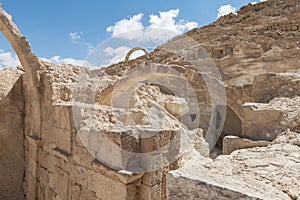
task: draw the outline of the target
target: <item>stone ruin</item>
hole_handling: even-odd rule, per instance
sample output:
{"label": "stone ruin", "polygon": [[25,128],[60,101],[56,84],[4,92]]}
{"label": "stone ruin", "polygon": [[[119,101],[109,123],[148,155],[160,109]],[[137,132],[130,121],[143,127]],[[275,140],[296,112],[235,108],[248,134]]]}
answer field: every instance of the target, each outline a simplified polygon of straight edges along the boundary
{"label": "stone ruin", "polygon": [[[8,14],[0,7],[0,29],[15,51],[22,65],[16,69],[0,69],[0,199],[10,200],[29,199],[57,199],[107,200],[192,199],[300,199],[300,23],[300,0],[270,0],[265,2],[243,6],[236,15],[230,14],[205,27],[194,29],[183,35],[175,38],[165,45],[173,45],[183,37],[187,36],[194,39],[208,52],[221,74],[223,81],[215,88],[224,87],[226,94],[226,103],[221,106],[226,108],[226,116],[221,117],[216,114],[219,108],[213,106],[205,79],[210,80],[211,75],[198,73],[184,58],[159,48],[142,57],[99,69],[90,69],[69,65],[58,65],[41,60],[33,53],[27,40],[20,32]],[[100,148],[105,145],[98,135],[99,131],[119,148],[127,152],[144,153],[155,151],[175,140],[175,148],[166,149],[176,154],[182,146],[180,135],[192,136],[184,153],[162,168],[156,168],[154,163],[141,159],[137,163],[110,149]],[[179,74],[176,78],[188,80],[197,98],[197,105],[192,105],[185,87],[181,88],[169,79],[164,79],[169,87],[143,82],[148,73],[135,79],[122,79],[123,74],[139,68],[153,62],[158,69],[151,78],[159,78],[163,71],[172,70]],[[215,137],[215,144],[206,139],[211,119],[225,123],[219,135]],[[121,91],[129,89],[139,81],[138,85],[128,98],[126,110],[114,110],[112,104],[123,104]],[[91,102],[97,105],[88,112],[83,112],[72,104],[78,98],[87,103]],[[122,160],[117,169],[98,160],[104,157],[107,161]],[[147,137],[137,137],[136,128],[151,133],[157,133]],[[189,56],[196,58],[201,57],[202,50],[197,49],[189,52]],[[172,85],[180,92],[174,95]],[[199,122],[195,128],[193,122],[196,118]],[[132,167],[137,167],[135,172],[129,171]],[[91,136],[85,137],[88,132],[93,132]],[[86,94],[92,99],[82,98]],[[91,126],[95,128],[94,132],[90,130]]]}

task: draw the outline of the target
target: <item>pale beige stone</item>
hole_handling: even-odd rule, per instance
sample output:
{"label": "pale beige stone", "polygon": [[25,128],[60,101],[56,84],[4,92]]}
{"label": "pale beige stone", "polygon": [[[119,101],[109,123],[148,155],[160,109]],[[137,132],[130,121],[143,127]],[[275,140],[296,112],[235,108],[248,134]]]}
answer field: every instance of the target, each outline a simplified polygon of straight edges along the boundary
{"label": "pale beige stone", "polygon": [[[126,199],[127,193],[127,189],[126,185],[123,184],[112,179],[106,177],[98,173],[96,173],[92,171],[89,176],[88,179],[88,189],[95,192],[98,198],[105,200],[121,200]],[[118,191],[119,192],[114,192],[114,191]]]}
{"label": "pale beige stone", "polygon": [[226,155],[230,154],[231,153],[236,150],[247,148],[260,147],[268,146],[272,142],[264,141],[254,141],[247,139],[244,138],[240,138],[236,136],[225,136],[223,140],[223,146],[222,153]]}
{"label": "pale beige stone", "polygon": [[298,146],[293,144],[293,139],[299,137],[298,133],[287,131],[278,136],[277,139],[266,147],[259,147],[237,150],[228,155],[220,155],[214,160],[202,157],[197,154],[185,160],[183,167],[177,170],[169,172],[167,179],[167,185],[168,195],[170,199],[196,199],[200,198],[217,199],[290,199],[290,195],[294,198],[299,197],[300,193],[295,189],[299,187],[299,182],[295,181],[299,175],[297,164],[300,160],[299,154],[300,150]]}
{"label": "pale beige stone", "polygon": [[140,199],[143,200],[158,200],[162,199],[161,192],[162,194],[161,190],[161,186],[159,185],[150,186],[146,185],[142,185],[141,188],[141,194]]}
{"label": "pale beige stone", "polygon": [[[300,129],[299,106],[299,47],[299,4],[297,0],[270,0],[265,2],[242,7],[238,15],[230,14],[222,17],[215,22],[202,28],[193,29],[184,35],[194,38],[197,44],[189,48],[189,44],[177,42],[184,37],[178,36],[145,56],[126,62],[122,62],[105,68],[94,70],[68,65],[58,65],[41,60],[31,52],[30,44],[13,23],[10,16],[0,7],[0,29],[15,51],[22,65],[18,70],[0,70],[0,114],[5,117],[0,120],[1,131],[0,160],[0,199],[21,198],[25,192],[27,199],[97,199],[164,199],[166,186],[172,199],[249,199],[258,198],[283,199],[299,199],[298,184],[299,138],[295,136]],[[72,107],[72,100],[84,99],[88,103],[96,103],[96,113],[80,112],[85,122],[93,119],[98,130],[104,131],[110,142],[125,150],[135,152],[147,152],[159,149],[168,144],[176,134],[187,134],[203,129],[204,136],[210,124],[212,112],[212,94],[219,100],[222,87],[226,88],[227,106],[230,110],[220,139],[224,138],[224,148],[228,152],[245,147],[249,148],[232,152],[230,156],[218,155],[214,162],[205,156],[180,169],[176,175],[172,172],[167,177],[170,184],[165,185],[165,175],[160,171],[136,174],[128,171],[111,169],[96,162],[97,156],[120,160],[124,168],[131,161],[120,154],[104,148],[105,143],[96,137],[79,138],[80,128],[88,132],[91,124],[77,123],[73,121],[79,115]],[[187,146],[193,147],[192,152],[186,152],[185,156],[206,155],[210,152],[202,134],[194,134]],[[294,131],[292,136],[289,131],[269,147],[252,147],[262,143],[243,140],[229,140],[228,134],[244,136],[252,140],[265,139],[271,141],[287,129]],[[114,113],[112,107],[112,99],[115,86],[122,84],[115,96],[123,104],[128,96],[128,108],[122,108]],[[132,133],[131,129],[138,127],[142,130],[150,130],[159,134],[140,141],[138,133]],[[203,59],[206,55],[210,55],[222,75],[223,81],[214,79],[211,59]],[[186,55],[184,59],[175,53],[170,53],[162,48],[178,49]],[[140,84],[130,96],[122,95],[124,91],[138,83]],[[136,69],[140,76],[121,78],[132,69]],[[155,165],[152,161],[143,159],[142,163],[147,170]],[[182,144],[178,139],[172,149],[177,154]],[[201,74],[193,65],[201,66]],[[155,85],[147,80],[161,81]],[[81,82],[83,76],[88,80],[85,84]],[[150,69],[142,67],[155,63]],[[207,86],[212,83],[213,87],[209,92]],[[172,74],[171,77],[162,76],[166,74]],[[90,152],[85,146],[91,146]],[[237,146],[232,149],[232,142]],[[184,127],[180,120],[186,122]],[[200,44],[207,52],[200,48]]]}

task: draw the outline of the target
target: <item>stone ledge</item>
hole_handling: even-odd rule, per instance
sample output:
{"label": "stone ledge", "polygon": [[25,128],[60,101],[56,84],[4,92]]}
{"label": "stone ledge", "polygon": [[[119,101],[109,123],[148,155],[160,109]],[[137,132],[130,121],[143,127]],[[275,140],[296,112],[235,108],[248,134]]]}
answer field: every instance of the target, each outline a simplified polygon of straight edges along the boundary
{"label": "stone ledge", "polygon": [[142,178],[144,174],[145,173],[135,174],[126,174],[121,172],[123,171],[117,171],[109,168],[100,163],[99,161],[95,159],[95,160],[92,161],[92,166],[93,166],[95,170],[101,174],[116,180],[122,182],[120,183],[127,184],[132,183]]}

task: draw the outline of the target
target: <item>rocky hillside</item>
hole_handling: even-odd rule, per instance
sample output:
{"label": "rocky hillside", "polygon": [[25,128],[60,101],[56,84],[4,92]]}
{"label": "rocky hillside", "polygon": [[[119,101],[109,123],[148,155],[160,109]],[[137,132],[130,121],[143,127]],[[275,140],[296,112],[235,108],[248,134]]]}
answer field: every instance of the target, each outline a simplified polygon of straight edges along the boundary
{"label": "rocky hillside", "polygon": [[[255,75],[259,73],[270,72],[292,72],[299,71],[300,66],[299,62],[300,46],[300,16],[299,12],[300,0],[270,0],[253,5],[249,4],[243,7],[236,14],[230,14],[222,17],[215,22],[205,27],[194,29],[183,35],[173,39],[171,42],[187,36],[192,38],[200,44],[207,51],[221,71],[223,79],[228,83],[235,84],[244,84],[251,83]],[[158,50],[152,53],[145,59],[160,63],[182,64],[179,59]],[[108,67],[105,71],[112,73],[121,69],[122,63]],[[131,65],[137,65],[143,59],[138,59]]]}
{"label": "rocky hillside", "polygon": [[[205,27],[193,30],[175,38],[146,55],[128,62],[123,62],[97,70],[77,66],[53,64],[40,59],[32,53],[29,43],[2,8],[0,8],[0,29],[16,51],[25,72],[18,70],[2,70],[0,76],[3,80],[0,85],[0,134],[1,138],[0,161],[0,199],[41,199],[132,200],[190,199],[299,199],[300,127],[300,64],[300,0],[269,0],[264,2],[243,7],[236,15],[230,14]],[[195,64],[203,67],[205,71],[197,70]]]}

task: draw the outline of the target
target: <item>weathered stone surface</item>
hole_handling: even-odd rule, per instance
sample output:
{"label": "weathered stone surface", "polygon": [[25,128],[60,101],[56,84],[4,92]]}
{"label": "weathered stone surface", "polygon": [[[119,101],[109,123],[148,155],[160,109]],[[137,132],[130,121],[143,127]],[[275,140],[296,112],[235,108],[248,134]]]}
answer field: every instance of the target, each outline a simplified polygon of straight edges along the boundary
{"label": "weathered stone surface", "polygon": [[[4,80],[0,82],[0,101],[2,101],[11,91],[18,80],[22,78],[21,77],[22,71],[13,69],[5,68],[7,69],[1,69],[0,72],[0,80]],[[21,91],[18,92],[22,93]]]}
{"label": "weathered stone surface", "polygon": [[173,175],[172,172],[167,176],[168,184],[168,199],[174,200],[189,199],[199,199],[220,200],[237,199],[254,200],[258,200],[258,198],[241,193],[233,190],[227,189],[221,186],[208,183],[207,181],[195,180],[194,177],[185,176],[181,176]]}
{"label": "weathered stone surface", "polygon": [[299,89],[300,81],[300,74],[294,73],[267,73],[265,74],[261,74],[255,77],[254,81],[253,82],[253,86],[252,95],[255,100],[255,102],[263,103],[267,103],[274,98],[279,96],[282,97],[292,98],[300,95],[300,87]]}
{"label": "weathered stone surface", "polygon": [[[95,192],[97,197],[104,200],[114,199],[115,200],[120,200],[127,199],[127,190],[126,185],[123,184],[108,178],[100,174],[93,172],[92,172],[88,178],[88,185],[90,190]],[[118,191],[119,192],[114,192],[114,191]]]}
{"label": "weathered stone surface", "polygon": [[248,138],[251,138],[255,140],[271,140],[275,139],[278,134],[284,130],[288,128],[295,131],[299,130],[300,117],[299,112],[299,96],[298,96],[291,99],[283,97],[275,98],[268,103],[265,104],[261,103],[252,103],[244,104],[244,114],[242,126],[243,131],[243,135]]}
{"label": "weathered stone surface", "polygon": [[[269,0],[269,1],[243,7],[236,15],[230,14],[205,27],[193,30],[156,49],[147,55],[131,61],[118,63],[103,69],[94,70],[68,65],[58,65],[42,61],[33,54],[26,39],[12,22],[11,17],[0,8],[0,30],[12,45],[25,71],[24,76],[15,83],[9,83],[18,79],[19,72],[8,70],[0,70],[0,75],[7,73],[6,82],[0,81],[0,114],[5,117],[0,120],[1,131],[0,164],[4,171],[0,176],[0,198],[21,198],[25,192],[26,199],[97,199],[165,199],[167,187],[170,199],[293,199],[299,198],[299,118],[299,38],[299,0]],[[134,163],[118,151],[113,153],[110,148],[102,148],[106,144],[99,136],[99,130],[112,144],[125,151],[139,153],[150,152],[164,147],[176,138],[173,147],[165,150],[172,151],[171,158],[182,150],[187,161],[183,160],[183,167],[166,175],[169,167],[153,172],[137,174],[123,169],[131,164],[141,169],[157,167],[162,163],[136,159]],[[213,59],[221,73],[224,83],[212,77],[211,63],[208,58],[192,63],[174,53],[166,52],[163,47],[173,47],[185,36],[191,37],[204,48]],[[208,128],[216,128],[221,120],[225,120],[225,125],[217,145],[223,143],[224,152],[229,153],[235,150],[230,156],[221,155],[214,160],[197,155],[208,155],[210,146],[203,140]],[[212,106],[212,95],[219,99],[222,87],[226,87],[227,105],[215,105],[228,108],[226,119],[215,117],[216,124],[210,124],[211,118],[218,116]],[[295,132],[288,132],[266,147],[249,148],[262,143],[241,139],[228,140],[227,135],[243,136],[252,140],[272,140],[288,128]],[[197,45],[186,51],[189,44],[183,44],[185,53],[189,61],[204,57],[207,53]],[[118,169],[111,169],[96,160],[97,156],[119,160],[123,166]],[[132,69],[137,69],[141,76],[121,77]],[[199,73],[192,64],[204,67],[205,72]],[[73,105],[78,101],[87,107],[82,110]],[[123,94],[128,90],[138,85],[133,93]],[[25,173],[24,193],[20,187]],[[213,85],[212,90],[217,94],[209,94],[209,84]],[[160,78],[169,73],[174,74],[172,78]],[[160,84],[152,84],[149,80],[161,80]],[[152,133],[141,139],[140,133]],[[114,91],[117,84],[122,84],[118,91]],[[88,105],[94,105],[93,109],[88,110]],[[10,136],[18,138],[12,142]],[[145,69],[150,63],[153,68]],[[86,134],[94,132],[91,137]],[[175,138],[179,135],[186,137]]]}
{"label": "weathered stone surface", "polygon": [[0,71],[0,79],[6,81],[0,81],[0,151],[0,199],[22,199],[23,195],[23,191],[22,187],[24,176],[25,165],[24,148],[23,115],[24,117],[24,101],[22,89],[22,81],[21,72],[18,70],[4,69]]}
{"label": "weathered stone surface", "polygon": [[141,194],[142,192],[140,199],[143,200],[150,200],[148,199],[158,200],[163,199],[161,195],[161,190],[160,185],[154,185],[156,186],[151,187],[147,185],[142,185],[141,190]]}
{"label": "weathered stone surface", "polygon": [[299,134],[288,130],[280,135],[272,144],[267,147],[257,147],[234,151],[231,155],[223,155],[214,160],[195,155],[190,159],[184,162],[184,166],[177,170],[169,172],[167,179],[168,181],[167,187],[170,199],[195,199],[199,198],[214,199],[296,199],[300,197],[298,177],[299,177],[300,148],[296,145],[296,141],[300,138]]}
{"label": "weathered stone surface", "polygon": [[222,153],[226,155],[231,154],[233,151],[246,148],[261,147],[267,146],[272,143],[271,142],[265,141],[253,141],[248,139],[242,138],[240,138],[236,136],[225,136],[223,140],[223,146]]}

